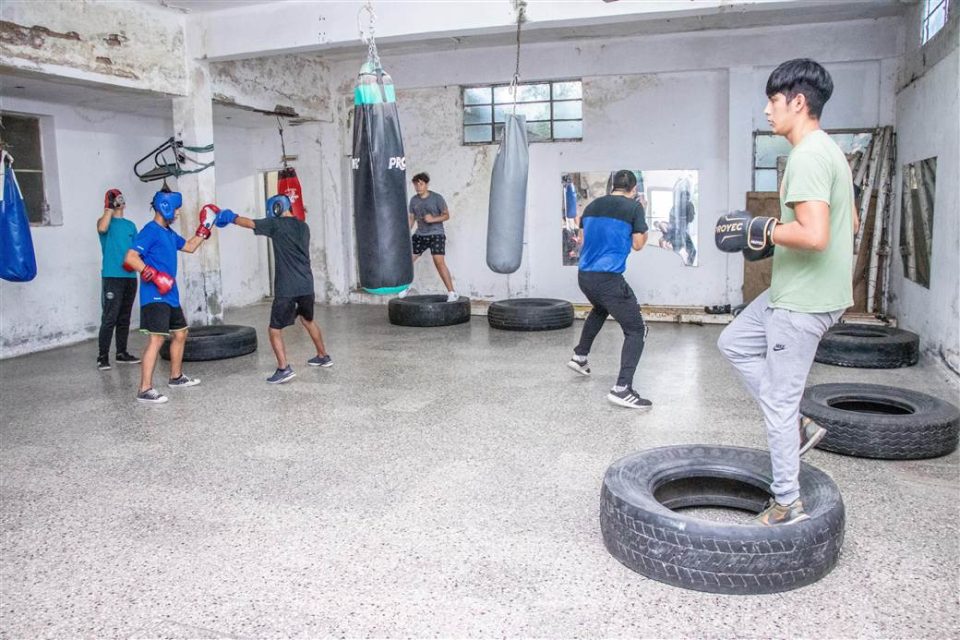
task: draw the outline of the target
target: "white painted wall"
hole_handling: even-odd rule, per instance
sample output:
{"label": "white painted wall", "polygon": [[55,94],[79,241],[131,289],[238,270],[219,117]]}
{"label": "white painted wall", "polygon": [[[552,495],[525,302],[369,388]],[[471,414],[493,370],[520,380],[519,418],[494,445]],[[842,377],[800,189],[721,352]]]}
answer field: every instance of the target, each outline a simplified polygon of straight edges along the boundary
{"label": "white painted wall", "polygon": [[[941,357],[955,371],[960,371],[960,241],[960,99],[958,92],[960,77],[960,50],[956,49],[896,96],[897,164],[896,203],[893,230],[891,285],[891,310],[898,318],[902,327],[920,333],[923,349]],[[901,211],[902,168],[905,164],[937,156],[937,179],[934,203],[933,243],[931,262],[931,281],[928,289],[903,277],[903,263],[899,252]]]}
{"label": "white painted wall", "polygon": [[[100,315],[100,249],[95,223],[102,211],[104,191],[112,187],[121,188],[128,204],[125,215],[140,227],[152,218],[148,205],[157,185],[140,183],[132,172],[133,163],[171,134],[171,122],[161,119],[3,97],[2,107],[8,110],[53,117],[57,162],[47,179],[59,175],[63,225],[31,228],[38,265],[38,275],[33,281],[25,283],[0,282],[0,357],[8,357],[83,340],[97,333]],[[137,326],[139,310],[135,307],[133,325]]]}
{"label": "white painted wall", "polygon": [[[495,146],[461,146],[460,85],[510,81],[516,51],[511,47],[460,49],[437,56],[426,54],[390,55],[382,60],[396,83],[409,175],[425,169],[433,178],[431,186],[446,197],[453,215],[448,224],[448,261],[458,290],[477,298],[495,299],[508,296],[547,296],[585,302],[576,284],[576,268],[561,266],[558,182],[561,171],[629,169],[697,169],[700,173],[700,267],[684,267],[675,255],[651,247],[630,258],[626,276],[643,302],[657,305],[737,303],[741,301],[742,257],[718,253],[712,243],[712,221],[725,211],[744,206],[744,193],[751,187],[753,130],[766,130],[764,85],[771,69],[786,58],[808,56],[823,62],[838,85],[823,117],[825,127],[871,127],[893,123],[896,59],[903,43],[899,18],[822,24],[534,44],[523,47],[521,70],[524,80],[582,78],[584,82],[584,140],[579,143],[531,144],[525,254],[520,270],[509,277],[490,273],[485,264],[487,198]],[[341,78],[337,93],[348,96],[360,59],[331,65],[330,78]],[[416,267],[416,285],[419,290],[440,291],[441,284],[428,260]],[[325,197],[339,198],[326,209],[345,211],[342,225],[351,225],[349,201],[327,191]],[[351,264],[340,281],[331,272],[331,281],[345,296],[354,284]],[[351,132],[342,118],[336,146],[349,154]],[[337,264],[347,247],[327,246],[327,261]],[[331,155],[326,160],[331,166],[342,159]]]}

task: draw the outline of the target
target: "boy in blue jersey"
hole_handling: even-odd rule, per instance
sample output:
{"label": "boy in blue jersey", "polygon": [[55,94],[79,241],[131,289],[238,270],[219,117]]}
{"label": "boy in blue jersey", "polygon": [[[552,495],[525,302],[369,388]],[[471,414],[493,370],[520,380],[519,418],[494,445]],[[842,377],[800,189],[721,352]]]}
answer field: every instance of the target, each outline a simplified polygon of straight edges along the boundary
{"label": "boy in blue jersey", "polygon": [[133,247],[127,252],[124,267],[130,270],[138,272],[143,283],[140,290],[141,313],[141,331],[150,337],[142,356],[141,380],[137,398],[138,402],[158,404],[167,402],[167,398],[152,387],[152,376],[160,349],[165,339],[170,336],[170,377],[167,384],[171,388],[184,388],[199,384],[201,380],[190,378],[182,373],[182,362],[187,333],[187,323],[180,304],[176,280],[177,270],[177,252],[194,253],[210,235],[217,216],[215,207],[205,206],[200,213],[200,223],[193,238],[186,240],[169,227],[177,218],[182,202],[182,196],[179,192],[160,191],[153,196],[152,207],[155,213],[153,221],[147,223],[134,240]]}
{"label": "boy in blue jersey", "polygon": [[137,276],[123,268],[124,259],[137,233],[136,225],[123,217],[125,206],[124,196],[119,189],[114,188],[105,192],[103,213],[97,222],[97,229],[102,252],[102,263],[101,267],[102,287],[101,297],[102,317],[99,333],[97,366],[101,371],[110,369],[109,348],[115,332],[117,363],[138,364],[140,359],[128,353],[127,347],[132,308],[137,292]]}
{"label": "boy in blue jersey", "polygon": [[587,206],[580,221],[583,243],[580,255],[578,285],[593,307],[584,324],[580,340],[568,365],[573,370],[582,375],[590,375],[587,357],[594,341],[609,314],[619,323],[624,334],[619,378],[606,397],[609,401],[620,406],[649,412],[653,404],[640,396],[632,389],[633,379],[643,348],[646,330],[635,294],[622,275],[626,267],[626,260],[631,250],[640,251],[646,243],[648,230],[643,207],[636,199],[637,178],[631,170],[619,170],[613,176],[611,194],[596,199]]}

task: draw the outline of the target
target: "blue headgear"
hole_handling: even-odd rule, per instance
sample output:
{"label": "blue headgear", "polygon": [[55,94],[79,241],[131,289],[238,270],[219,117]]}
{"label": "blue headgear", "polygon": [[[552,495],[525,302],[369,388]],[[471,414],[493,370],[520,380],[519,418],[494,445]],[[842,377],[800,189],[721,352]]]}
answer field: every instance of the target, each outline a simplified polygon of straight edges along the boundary
{"label": "blue headgear", "polygon": [[292,205],[290,199],[284,195],[276,195],[266,200],[266,205],[267,215],[270,217],[279,217],[283,212],[291,209]]}
{"label": "blue headgear", "polygon": [[178,192],[169,192],[159,191],[155,193],[152,202],[152,208],[158,213],[168,222],[172,222],[175,218],[176,210],[182,206],[182,194]]}

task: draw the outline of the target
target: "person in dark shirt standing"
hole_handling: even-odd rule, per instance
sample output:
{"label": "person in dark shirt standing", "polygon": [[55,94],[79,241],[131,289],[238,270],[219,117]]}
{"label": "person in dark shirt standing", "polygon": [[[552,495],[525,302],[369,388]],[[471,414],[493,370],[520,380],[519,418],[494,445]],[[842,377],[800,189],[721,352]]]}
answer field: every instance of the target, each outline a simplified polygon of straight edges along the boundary
{"label": "person in dark shirt standing", "polygon": [[584,324],[580,340],[568,365],[573,370],[582,375],[590,375],[587,357],[594,341],[608,316],[612,315],[620,325],[624,335],[619,378],[606,397],[609,401],[620,406],[649,412],[653,404],[640,396],[632,389],[634,374],[643,350],[646,329],[635,294],[622,275],[626,267],[626,260],[631,250],[640,251],[646,243],[648,230],[643,207],[636,199],[637,178],[631,170],[619,170],[613,176],[611,194],[596,199],[586,207],[580,221],[583,243],[580,255],[578,278],[579,286],[593,307]]}
{"label": "person in dark shirt standing", "polygon": [[97,366],[101,371],[110,369],[109,348],[115,332],[117,362],[129,364],[140,364],[140,359],[128,353],[127,348],[132,309],[137,293],[137,274],[123,268],[123,263],[137,233],[136,224],[124,218],[125,200],[121,190],[114,188],[105,192],[103,213],[96,223],[102,252],[102,290],[101,294],[102,316],[99,333]]}
{"label": "person in dark shirt standing", "polygon": [[315,291],[310,261],[310,230],[306,222],[300,220],[291,212],[291,200],[285,195],[277,195],[268,199],[266,205],[267,217],[255,220],[240,216],[226,208],[218,213],[217,226],[224,227],[231,223],[253,230],[255,234],[270,237],[273,243],[275,270],[274,296],[269,325],[270,342],[277,360],[277,368],[274,374],[267,379],[267,383],[278,384],[287,382],[296,376],[287,359],[282,331],[286,327],[293,325],[298,317],[315,345],[317,355],[306,362],[309,366],[330,367],[334,364],[331,357],[325,350],[321,330],[314,320]]}

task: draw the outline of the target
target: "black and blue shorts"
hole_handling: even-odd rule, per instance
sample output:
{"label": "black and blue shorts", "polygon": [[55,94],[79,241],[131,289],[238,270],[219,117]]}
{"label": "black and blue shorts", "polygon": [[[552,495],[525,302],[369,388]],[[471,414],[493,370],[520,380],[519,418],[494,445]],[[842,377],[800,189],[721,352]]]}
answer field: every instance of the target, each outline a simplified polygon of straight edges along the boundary
{"label": "black and blue shorts", "polygon": [[269,326],[273,329],[282,329],[295,323],[297,315],[301,317],[308,322],[313,320],[314,316],[315,294],[291,297],[278,297],[274,299],[272,307]]}

